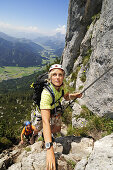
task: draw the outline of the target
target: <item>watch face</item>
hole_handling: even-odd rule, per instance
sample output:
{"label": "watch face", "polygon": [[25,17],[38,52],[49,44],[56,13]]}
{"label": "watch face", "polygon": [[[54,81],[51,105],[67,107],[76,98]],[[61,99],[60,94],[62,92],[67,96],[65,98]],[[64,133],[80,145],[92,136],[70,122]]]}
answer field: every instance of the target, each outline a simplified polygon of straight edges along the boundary
{"label": "watch face", "polygon": [[50,143],[46,143],[45,147],[48,149],[50,148]]}

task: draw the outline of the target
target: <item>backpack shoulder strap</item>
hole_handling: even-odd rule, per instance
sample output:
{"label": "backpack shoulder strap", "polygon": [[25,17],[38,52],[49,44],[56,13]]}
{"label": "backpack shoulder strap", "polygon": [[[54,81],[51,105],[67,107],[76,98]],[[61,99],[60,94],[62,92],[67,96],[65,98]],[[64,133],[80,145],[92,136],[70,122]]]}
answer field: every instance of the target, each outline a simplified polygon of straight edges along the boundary
{"label": "backpack shoulder strap", "polygon": [[62,94],[58,100],[56,102],[55,100],[55,96],[53,91],[49,85],[47,83],[44,88],[48,90],[52,98],[52,101],[51,106],[60,100],[64,95],[64,90],[62,90]]}
{"label": "backpack shoulder strap", "polygon": [[62,98],[64,95],[64,90],[62,90]]}
{"label": "backpack shoulder strap", "polygon": [[54,93],[49,85],[47,84],[44,88],[48,90],[52,98],[52,102],[51,104],[52,106],[55,102],[55,97]]}
{"label": "backpack shoulder strap", "polygon": [[32,132],[33,130],[32,124],[30,128],[31,130]]}
{"label": "backpack shoulder strap", "polygon": [[51,103],[51,106],[59,101],[64,95],[64,90],[62,90],[62,94],[58,100]]}
{"label": "backpack shoulder strap", "polygon": [[64,96],[64,90],[62,90],[62,94],[58,100],[56,101],[55,102],[55,103],[51,103],[51,106],[56,103]]}

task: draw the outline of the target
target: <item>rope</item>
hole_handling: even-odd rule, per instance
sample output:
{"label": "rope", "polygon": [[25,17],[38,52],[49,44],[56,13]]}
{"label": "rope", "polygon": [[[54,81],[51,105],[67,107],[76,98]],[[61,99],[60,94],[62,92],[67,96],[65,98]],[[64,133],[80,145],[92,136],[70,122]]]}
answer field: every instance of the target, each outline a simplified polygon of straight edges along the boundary
{"label": "rope", "polygon": [[[112,66],[100,76],[95,80],[87,87],[80,93],[82,94],[87,90],[96,82],[108,72],[113,68],[113,66]],[[76,97],[75,99],[70,102],[69,103],[64,109],[63,111],[77,99]]]}

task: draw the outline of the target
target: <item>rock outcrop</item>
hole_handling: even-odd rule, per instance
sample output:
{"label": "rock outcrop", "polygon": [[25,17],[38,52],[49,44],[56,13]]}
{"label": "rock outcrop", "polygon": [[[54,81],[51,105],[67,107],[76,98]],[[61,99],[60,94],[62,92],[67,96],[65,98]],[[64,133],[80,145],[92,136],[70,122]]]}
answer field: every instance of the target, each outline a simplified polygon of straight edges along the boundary
{"label": "rock outcrop", "polygon": [[[58,170],[69,170],[73,169],[73,168],[77,162],[84,158],[85,158],[90,155],[93,149],[93,143],[94,143],[92,138],[85,138],[72,136],[68,136],[66,137],[62,137],[56,138],[56,140],[54,143],[54,150],[56,159],[57,167]],[[14,150],[10,151],[0,155],[0,170],[7,170],[5,169],[12,170],[16,170],[14,169],[21,170],[45,170],[46,168],[46,149],[42,149],[42,142],[40,141],[38,142],[37,142],[32,145],[30,145],[25,148],[20,149],[18,148]],[[17,154],[18,152],[18,156]]]}
{"label": "rock outcrop", "polygon": [[[66,39],[66,43],[62,58],[62,63],[67,75],[71,73],[77,73],[77,79],[73,75],[73,79],[75,78],[76,83],[72,86],[78,91],[85,89],[92,82],[106,71],[109,67],[113,65],[113,7],[113,1],[111,0],[96,1],[96,0],[77,1],[70,0],[69,11]],[[105,75],[91,87],[87,90],[83,96],[83,98],[78,100],[80,106],[78,106],[78,103],[74,105],[73,118],[79,111],[75,108],[81,107],[81,105],[85,105],[94,113],[100,116],[107,115],[113,118],[113,105],[112,107],[113,99],[113,69]],[[87,31],[85,30],[87,26]]]}
{"label": "rock outcrop", "polygon": [[[54,148],[57,166],[57,170],[105,170],[109,170],[113,169],[113,132],[112,134],[105,137],[95,142],[94,142],[92,138],[69,136],[56,138],[56,140],[54,144]],[[46,150],[41,147],[42,146],[42,142],[40,141],[38,142],[37,142],[32,145],[30,145],[25,148],[19,148],[19,146],[14,148],[13,149],[6,152],[4,151],[0,156],[0,170],[7,170],[5,169],[12,170],[45,170],[46,164]]]}
{"label": "rock outcrop", "polygon": [[[111,0],[107,0],[109,1],[103,1],[102,9],[101,12],[99,20],[95,23],[94,28],[92,33],[91,44],[92,52],[90,58],[90,67],[88,72],[87,73],[87,78],[85,83],[85,87],[93,81],[98,77],[111,66],[113,65],[113,17],[113,1]],[[107,114],[111,117],[113,117],[113,105],[112,107],[113,99],[113,88],[112,90],[113,84],[113,69],[93,85],[90,89],[86,91],[85,96],[85,98],[88,108],[94,112],[102,116],[103,115]]]}
{"label": "rock outcrop", "polygon": [[66,39],[65,46],[63,54],[62,63],[63,67],[65,68],[66,74],[69,74],[71,70],[72,72],[73,65],[78,56],[80,45],[84,37],[87,30],[87,26],[91,23],[91,17],[96,14],[101,10],[101,6],[102,0],[97,0],[99,1],[93,0],[80,0],[82,1],[76,0],[70,0],[68,12],[68,19],[67,26]]}
{"label": "rock outcrop", "polygon": [[113,168],[113,134],[110,135],[105,137],[94,143],[94,147],[93,150],[88,159],[83,159],[79,162],[77,164],[75,168],[75,170],[112,170]]}

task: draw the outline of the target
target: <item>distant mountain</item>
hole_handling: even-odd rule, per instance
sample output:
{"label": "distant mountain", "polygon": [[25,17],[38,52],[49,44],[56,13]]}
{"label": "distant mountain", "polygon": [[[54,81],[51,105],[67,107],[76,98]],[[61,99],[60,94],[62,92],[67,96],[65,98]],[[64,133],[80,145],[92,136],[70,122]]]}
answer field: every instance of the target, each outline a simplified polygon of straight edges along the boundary
{"label": "distant mountain", "polygon": [[0,38],[2,38],[8,41],[14,42],[17,41],[17,38],[12,37],[2,32],[0,32]]}
{"label": "distant mountain", "polygon": [[16,38],[8,35],[2,32],[0,32],[0,38],[4,38],[2,39],[15,43],[19,42],[22,43],[26,43],[27,46],[27,44],[30,45],[34,50],[37,49],[38,51],[38,52],[43,50],[43,47],[39,45],[28,39],[22,38]]}
{"label": "distant mountain", "polygon": [[22,67],[34,66],[41,65],[42,61],[42,58],[39,52],[44,49],[42,47],[32,42],[21,42],[14,40],[13,42],[12,38],[10,41],[8,41],[2,38],[0,38],[0,66],[24,66]]}
{"label": "distant mountain", "polygon": [[63,54],[62,53],[64,46],[64,35],[63,35],[59,33],[54,36],[41,36],[31,40],[24,38],[16,38],[8,35],[2,32],[0,32],[0,66],[16,66],[25,67],[41,65],[47,64],[53,58],[59,57]]}
{"label": "distant mountain", "polygon": [[61,56],[64,48],[58,48],[60,49],[56,49],[54,52],[55,55],[57,56]]}
{"label": "distant mountain", "polygon": [[54,50],[62,48],[64,48],[65,42],[65,35],[60,33],[56,33],[55,35],[51,36],[44,36],[40,35],[42,36],[37,35],[33,36],[35,35],[32,36],[28,34],[24,34],[27,35],[23,38],[15,38],[6,34],[2,32],[0,32],[0,37],[8,41],[16,42],[20,41],[18,42],[23,42],[28,43],[33,42],[39,45],[45,46],[46,48],[46,46],[49,47]]}
{"label": "distant mountain", "polygon": [[58,50],[56,49],[64,48],[65,42],[65,35],[58,33],[56,35],[52,36],[41,36],[31,40],[34,41],[36,43],[38,43],[45,46],[49,47],[51,49]]}

